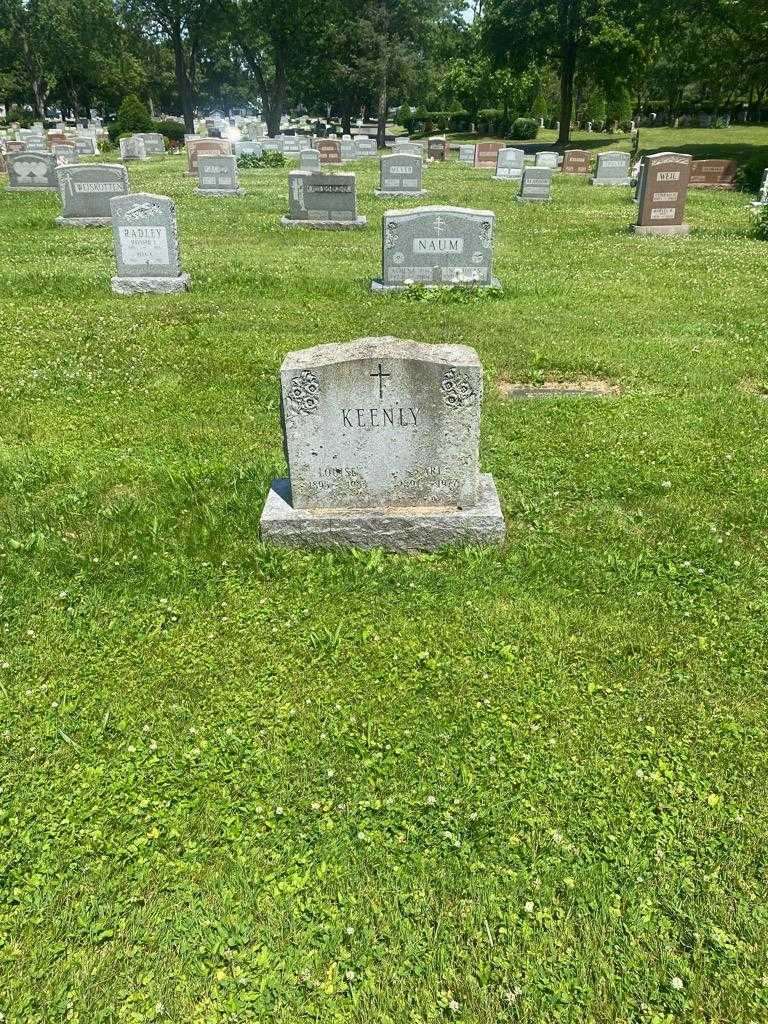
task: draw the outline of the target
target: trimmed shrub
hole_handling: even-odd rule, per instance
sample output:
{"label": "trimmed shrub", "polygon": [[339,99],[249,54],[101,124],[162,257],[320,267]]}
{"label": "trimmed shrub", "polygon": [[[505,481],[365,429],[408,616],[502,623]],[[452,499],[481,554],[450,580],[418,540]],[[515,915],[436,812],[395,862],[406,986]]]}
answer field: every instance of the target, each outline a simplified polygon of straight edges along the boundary
{"label": "trimmed shrub", "polygon": [[516,140],[525,140],[536,139],[538,132],[538,122],[533,118],[519,117],[512,123],[511,137]]}
{"label": "trimmed shrub", "polygon": [[736,181],[738,187],[742,190],[749,193],[757,193],[760,187],[764,170],[768,165],[768,160],[763,157],[753,157],[737,168]]}
{"label": "trimmed shrub", "polygon": [[134,93],[125,97],[120,106],[114,124],[117,135],[138,132],[150,132],[155,129],[147,106]]}
{"label": "trimmed shrub", "polygon": [[153,122],[153,126],[151,130],[161,133],[165,138],[171,142],[183,144],[186,131],[184,124],[173,121],[164,120]]}
{"label": "trimmed shrub", "polygon": [[279,152],[274,150],[270,150],[263,153],[260,157],[254,154],[242,153],[237,158],[237,166],[241,169],[259,169],[271,167],[283,167],[286,163],[285,157]]}

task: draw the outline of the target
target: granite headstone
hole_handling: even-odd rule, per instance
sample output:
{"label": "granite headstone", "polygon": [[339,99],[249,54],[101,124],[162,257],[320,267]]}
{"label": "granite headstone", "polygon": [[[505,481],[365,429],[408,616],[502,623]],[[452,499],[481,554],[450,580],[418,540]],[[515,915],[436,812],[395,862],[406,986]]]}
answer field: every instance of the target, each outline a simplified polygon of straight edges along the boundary
{"label": "granite headstone", "polygon": [[110,203],[117,269],[117,274],[111,282],[113,292],[120,294],[151,293],[174,293],[188,290],[190,283],[189,275],[182,272],[181,268],[175,206],[169,198],[145,193],[136,193],[111,199]]}
{"label": "granite headstone", "polygon": [[57,163],[56,155],[49,153],[26,152],[8,152],[6,158],[9,178],[8,191],[58,191],[58,180],[56,175]]}
{"label": "granite headstone", "polygon": [[383,155],[380,159],[380,186],[375,194],[380,197],[385,197],[389,195],[412,196],[420,197],[427,194],[422,187],[422,157],[399,152]]}
{"label": "granite headstone", "polygon": [[640,235],[687,235],[690,229],[683,219],[691,166],[691,156],[686,154],[664,152],[646,156],[643,161],[642,179],[639,198],[637,223],[631,227],[633,232]]}
{"label": "granite headstone", "polygon": [[365,227],[367,218],[357,215],[356,204],[356,181],[354,173],[325,173],[314,171],[295,170],[288,173],[289,195],[289,214],[281,219],[281,224],[292,227],[299,226],[326,229],[348,229]]}
{"label": "granite headstone", "polygon": [[55,221],[61,226],[88,227],[107,226],[111,224],[111,202],[112,197],[129,194],[128,170],[121,164],[99,164],[91,163],[64,167],[57,170],[59,192],[62,202],[62,213]]}

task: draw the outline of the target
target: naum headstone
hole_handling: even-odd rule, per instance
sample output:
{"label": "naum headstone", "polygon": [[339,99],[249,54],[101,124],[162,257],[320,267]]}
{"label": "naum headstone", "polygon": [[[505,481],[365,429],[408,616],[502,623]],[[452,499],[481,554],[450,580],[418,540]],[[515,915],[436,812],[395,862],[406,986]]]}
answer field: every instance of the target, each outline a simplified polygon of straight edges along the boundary
{"label": "naum headstone", "polygon": [[445,206],[426,206],[404,211],[390,210],[382,217],[382,278],[372,282],[372,291],[400,290],[414,284],[435,287],[465,286],[500,287],[498,280],[492,276],[493,241],[495,218],[494,212]]}

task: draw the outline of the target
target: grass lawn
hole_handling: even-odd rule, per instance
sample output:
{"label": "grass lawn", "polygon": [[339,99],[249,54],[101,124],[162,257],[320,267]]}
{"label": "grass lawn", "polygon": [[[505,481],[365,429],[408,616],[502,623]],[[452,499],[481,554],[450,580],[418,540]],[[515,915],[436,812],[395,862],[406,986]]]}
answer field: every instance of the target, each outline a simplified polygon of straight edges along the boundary
{"label": "grass lawn", "polygon": [[[766,384],[768,244],[749,238],[745,194],[691,192],[688,239],[632,237],[626,228],[637,211],[625,189],[591,189],[582,179],[557,176],[551,205],[516,204],[513,187],[456,162],[426,168],[427,201],[496,210],[495,268],[504,296],[430,293],[426,299],[369,293],[380,264],[380,213],[407,200],[376,200],[377,161],[354,164],[367,231],[337,234],[280,228],[287,201],[286,170],[243,171],[244,200],[197,199],[180,157],[129,166],[132,187],[170,195],[178,204],[183,260],[194,290],[183,296],[114,297],[111,231],[55,228],[57,197],[0,192],[0,999],[3,1024],[175,1021],[179,1024],[497,1022],[749,1024],[768,1020],[767,822],[768,405],[757,392]],[[259,544],[258,521],[270,479],[284,473],[276,372],[287,350],[380,334],[475,346],[487,372],[480,461],[498,484],[509,532],[504,549],[417,556],[273,551]],[[602,377],[621,388],[618,398],[503,400],[497,382]],[[675,133],[701,141],[768,149],[768,130]],[[642,131],[644,147],[666,148],[669,132]]]}

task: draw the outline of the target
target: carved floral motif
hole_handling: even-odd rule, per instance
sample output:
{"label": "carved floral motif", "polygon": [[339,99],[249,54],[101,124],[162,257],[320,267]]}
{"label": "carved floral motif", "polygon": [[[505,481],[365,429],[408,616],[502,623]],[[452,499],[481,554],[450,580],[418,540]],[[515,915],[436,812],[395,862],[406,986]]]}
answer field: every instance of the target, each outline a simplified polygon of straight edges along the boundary
{"label": "carved floral motif", "polygon": [[309,371],[305,370],[299,375],[291,379],[287,395],[288,401],[295,412],[300,413],[312,414],[317,411],[319,404],[319,382],[316,376]]}
{"label": "carved floral motif", "polygon": [[444,374],[440,387],[444,404],[450,408],[467,408],[477,403],[477,393],[471,376],[456,369],[452,368]]}

